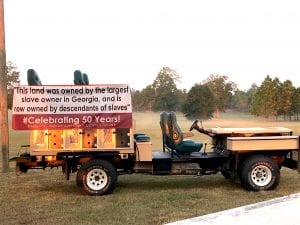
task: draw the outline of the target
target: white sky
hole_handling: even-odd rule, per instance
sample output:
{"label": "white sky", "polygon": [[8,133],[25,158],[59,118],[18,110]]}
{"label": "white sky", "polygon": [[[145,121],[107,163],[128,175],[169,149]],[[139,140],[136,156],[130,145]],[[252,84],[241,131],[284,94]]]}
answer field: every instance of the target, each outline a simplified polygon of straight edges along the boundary
{"label": "white sky", "polygon": [[248,1],[236,0],[211,0],[207,1],[195,0],[75,0],[5,0],[6,59],[15,63],[21,73],[21,84],[27,84],[26,77],[27,70],[31,68],[36,70],[44,84],[73,84],[73,71],[79,69],[89,75],[91,84],[110,83],[128,83],[132,88],[141,89],[153,82],[162,66],[168,66],[176,70],[182,78],[182,82],[177,86],[189,90],[193,84],[203,81],[211,74],[219,74],[226,75],[243,90],[249,89],[252,83],[260,85],[266,75],[277,76],[282,81],[290,79],[296,87],[300,85],[300,53],[300,12],[299,1],[283,0],[252,0]]}

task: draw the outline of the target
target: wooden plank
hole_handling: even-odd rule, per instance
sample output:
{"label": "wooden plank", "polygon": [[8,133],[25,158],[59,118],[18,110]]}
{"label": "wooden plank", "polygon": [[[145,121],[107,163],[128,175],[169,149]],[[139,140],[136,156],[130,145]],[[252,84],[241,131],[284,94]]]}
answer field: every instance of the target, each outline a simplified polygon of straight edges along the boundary
{"label": "wooden plank", "polygon": [[224,128],[216,127],[218,128],[213,128],[205,129],[208,131],[214,134],[257,134],[276,133],[290,133],[292,130],[288,128],[282,127],[257,127],[239,128]]}
{"label": "wooden plank", "polygon": [[227,140],[227,149],[233,151],[239,151],[260,150],[298,150],[299,148],[299,137],[297,136],[268,136],[266,137],[228,137]]}
{"label": "wooden plank", "polygon": [[132,154],[134,153],[134,149],[129,147],[127,148],[120,148],[106,149],[92,148],[74,149],[49,149],[45,150],[37,149],[31,149],[30,154],[33,156],[56,156],[58,153],[63,152],[102,152],[106,152],[117,151],[121,154]]}

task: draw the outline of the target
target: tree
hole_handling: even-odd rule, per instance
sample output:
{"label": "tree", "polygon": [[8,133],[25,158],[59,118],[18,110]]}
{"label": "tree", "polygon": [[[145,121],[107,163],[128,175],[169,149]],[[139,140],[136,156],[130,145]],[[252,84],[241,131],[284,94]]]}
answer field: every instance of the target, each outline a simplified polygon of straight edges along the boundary
{"label": "tree", "polygon": [[249,108],[248,101],[248,96],[246,92],[238,90],[237,89],[234,93],[234,94],[230,99],[231,105],[230,103],[230,108],[236,110],[240,112],[244,112],[248,111],[248,106]]}
{"label": "tree", "polygon": [[176,95],[178,99],[178,110],[182,112],[182,108],[186,101],[187,97],[187,91],[186,89],[180,90],[182,89],[178,89],[176,92]]}
{"label": "tree", "polygon": [[291,120],[292,111],[291,106],[292,108],[293,87],[292,82],[289,80],[287,80],[282,83],[280,83],[278,97],[278,103],[279,113],[280,115],[284,115],[284,119],[286,120],[286,118],[288,115]]}
{"label": "tree", "polygon": [[215,113],[217,118],[221,117],[220,116],[220,112],[225,111],[226,107],[229,103],[230,96],[232,95],[232,91],[236,89],[236,85],[232,82],[228,81],[228,77],[223,75],[213,75],[213,74],[208,77],[209,78],[202,83],[206,85],[210,88],[210,89],[214,96],[215,100]]}
{"label": "tree", "polygon": [[300,108],[300,89],[299,87],[297,88],[293,88],[292,103],[291,110],[294,115],[295,119],[298,120],[299,120]]}
{"label": "tree", "polygon": [[176,71],[168,67],[163,67],[159,72],[156,78],[153,82],[152,87],[154,90],[155,94],[155,98],[153,104],[153,110],[156,111],[166,110],[171,111],[175,111],[178,109],[179,103],[177,88],[175,82],[180,80],[180,76],[178,75]]}
{"label": "tree", "polygon": [[8,109],[10,109],[12,108],[13,98],[13,90],[15,85],[19,85],[20,83],[19,77],[20,73],[17,68],[15,64],[9,61],[8,60],[6,68],[7,70],[7,103]]}
{"label": "tree", "polygon": [[255,94],[258,88],[257,84],[254,83],[252,84],[250,90],[249,88],[247,92],[248,100],[248,110],[250,110],[253,100]]}
{"label": "tree", "polygon": [[141,91],[133,91],[132,94],[133,110],[136,111],[151,111],[153,107],[153,103],[155,98],[155,91],[152,86],[153,85],[149,85]]}
{"label": "tree", "polygon": [[229,102],[230,100],[229,108],[240,112],[249,112],[250,108],[252,104],[253,97],[256,92],[258,87],[257,86],[254,82],[251,87],[251,88],[246,91],[242,91],[238,89],[237,89],[233,91],[233,95],[231,96]]}
{"label": "tree", "polygon": [[213,94],[208,86],[206,85],[195,84],[190,90],[187,95],[187,98],[185,103],[183,105],[183,109],[182,107],[183,112],[187,118],[192,119],[209,119],[213,117],[213,113],[215,108],[215,99]]}
{"label": "tree", "polygon": [[260,116],[267,118],[272,117],[276,117],[278,116],[279,108],[278,99],[279,101],[279,89],[280,83],[277,77],[273,81],[268,74],[268,76],[263,80],[262,85],[258,88],[253,97],[253,101],[251,106],[251,110],[250,110],[253,115]]}
{"label": "tree", "polygon": [[141,104],[142,104],[141,98],[142,94],[141,91],[132,89],[131,91],[132,103],[132,107],[133,111],[143,111],[142,108]]}

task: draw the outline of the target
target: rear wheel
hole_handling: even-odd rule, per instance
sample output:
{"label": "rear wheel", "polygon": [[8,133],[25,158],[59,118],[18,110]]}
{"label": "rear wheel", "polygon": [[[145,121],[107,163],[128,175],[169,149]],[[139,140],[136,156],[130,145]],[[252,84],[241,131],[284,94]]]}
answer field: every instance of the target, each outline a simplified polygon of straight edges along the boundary
{"label": "rear wheel", "polygon": [[116,185],[117,181],[117,175],[116,170],[113,165],[109,162],[104,160],[91,160],[82,165],[77,174],[77,185],[83,193],[91,195],[102,195],[107,194],[112,192]]}
{"label": "rear wheel", "polygon": [[276,163],[270,158],[265,156],[259,155],[257,156],[253,156],[245,160],[242,165],[241,180],[242,185],[246,190],[257,191],[264,190],[268,190],[276,188],[279,182],[280,176],[280,171]]}

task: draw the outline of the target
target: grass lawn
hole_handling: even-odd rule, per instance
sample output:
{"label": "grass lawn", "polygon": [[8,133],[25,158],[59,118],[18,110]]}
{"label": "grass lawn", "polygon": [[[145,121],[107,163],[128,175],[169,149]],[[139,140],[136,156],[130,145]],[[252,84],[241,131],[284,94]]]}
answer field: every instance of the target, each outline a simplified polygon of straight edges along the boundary
{"label": "grass lawn", "polygon": [[[94,197],[82,195],[78,192],[75,182],[75,174],[71,175],[70,181],[65,181],[60,169],[32,170],[21,176],[16,176],[14,170],[14,164],[10,163],[11,168],[9,173],[0,173],[0,199],[1,209],[0,216],[1,220],[0,224],[117,224],[123,225],[130,224],[137,224],[141,225],[152,224],[160,224],[210,213],[261,201],[294,193],[300,192],[300,178],[297,172],[283,168],[281,172],[281,181],[277,189],[273,191],[251,192],[245,191],[239,184],[235,184],[225,179],[220,174],[207,176],[156,176],[136,174],[118,176],[118,186],[111,195]],[[239,114],[228,114],[219,119],[215,119],[203,122],[203,127],[216,127],[279,126],[284,126],[293,129],[296,136],[300,134],[300,122],[267,121]],[[143,113],[135,113],[136,131],[148,134],[151,138],[154,150],[161,150],[161,133],[159,125],[159,113],[147,112]],[[20,146],[29,142],[28,132],[18,132],[12,131],[10,139],[10,157],[17,156]],[[178,115],[178,122],[183,131],[187,131],[192,122],[185,119],[182,115]],[[209,142],[206,136],[195,133],[194,139]]]}

